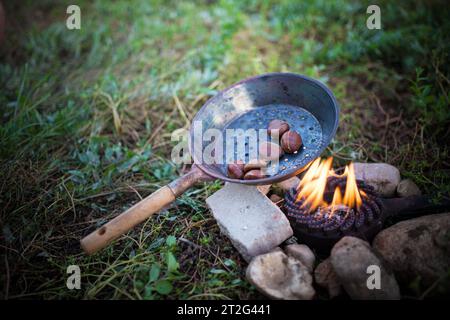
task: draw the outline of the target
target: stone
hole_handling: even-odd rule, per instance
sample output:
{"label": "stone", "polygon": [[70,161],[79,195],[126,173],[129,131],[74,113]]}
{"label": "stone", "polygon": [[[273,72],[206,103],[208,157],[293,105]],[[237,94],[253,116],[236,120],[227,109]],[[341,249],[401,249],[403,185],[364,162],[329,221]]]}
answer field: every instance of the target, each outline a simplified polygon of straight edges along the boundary
{"label": "stone", "polygon": [[266,296],[273,299],[294,300],[310,300],[315,296],[315,291],[312,285],[312,277],[306,266],[296,259],[288,256],[280,251],[276,251],[254,257],[250,263],[246,271],[246,276],[249,282],[257,288],[257,290]]}
{"label": "stone", "polygon": [[288,191],[293,188],[296,188],[298,185],[300,181],[300,179],[296,176],[293,177],[288,179],[280,182],[275,185],[284,191]]}
{"label": "stone", "polygon": [[285,247],[284,250],[287,255],[292,257],[298,260],[307,267],[310,272],[312,272],[314,267],[315,261],[315,256],[311,249],[306,245],[302,244],[290,244]]}
{"label": "stone", "polygon": [[276,247],[270,251],[268,252],[283,252],[284,254],[284,252],[281,248],[277,246],[278,247]]}
{"label": "stone", "polygon": [[254,186],[250,186],[239,184],[227,183],[223,188],[206,199],[206,202],[218,224],[221,230],[231,241],[235,247],[248,262],[252,257],[269,252],[294,234],[288,220],[282,211],[267,197]]}
{"label": "stone", "polygon": [[331,259],[327,258],[318,265],[314,271],[314,275],[315,281],[319,286],[327,289],[330,299],[339,296],[342,292],[341,285],[333,268],[331,263]]}
{"label": "stone", "polygon": [[[339,281],[352,299],[371,300],[391,300],[400,299],[400,293],[398,284],[392,272],[370,247],[369,243],[356,237],[347,236],[339,240],[332,249],[330,258],[333,269],[335,272]],[[370,289],[369,285],[376,285]],[[379,282],[377,283],[377,273]]]}
{"label": "stone", "polygon": [[419,188],[418,187],[412,180],[408,179],[403,179],[405,180],[401,180],[397,187],[397,195],[400,197],[405,197],[417,195],[421,195],[422,194]]}
{"label": "stone", "polygon": [[384,163],[354,163],[355,177],[357,179],[365,181],[368,184],[374,187],[377,192],[382,196],[387,197],[391,197],[395,196],[396,191],[397,187],[400,182],[400,174],[399,170],[395,167],[391,165]]}
{"label": "stone", "polygon": [[400,222],[380,232],[375,238],[373,242],[373,247],[386,261],[395,273],[399,281],[403,283],[409,283],[420,277],[420,281],[426,286],[430,286],[439,278],[450,270],[450,213],[444,213],[425,216]]}

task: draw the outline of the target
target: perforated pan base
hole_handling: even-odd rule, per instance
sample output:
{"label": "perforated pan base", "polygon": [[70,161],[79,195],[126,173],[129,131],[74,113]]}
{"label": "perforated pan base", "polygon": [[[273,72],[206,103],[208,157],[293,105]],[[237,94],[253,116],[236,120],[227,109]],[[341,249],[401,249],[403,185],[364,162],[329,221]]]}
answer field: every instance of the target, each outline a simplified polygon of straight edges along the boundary
{"label": "perforated pan base", "polygon": [[[253,129],[257,130],[261,129],[266,130],[270,121],[277,119],[283,120],[289,123],[291,129],[296,131],[302,136],[303,145],[297,153],[293,154],[285,154],[279,160],[279,164],[271,164],[268,169],[268,177],[272,177],[276,175],[281,174],[286,170],[295,169],[303,167],[319,155],[323,144],[322,129],[320,123],[311,113],[300,107],[286,104],[271,104],[266,106],[258,107],[243,114],[229,123],[224,129],[224,137],[227,129],[241,129],[244,131],[248,129]],[[237,160],[250,161],[251,156],[258,153],[258,149],[252,150],[259,147],[259,136],[257,136],[258,143],[256,146],[249,143],[249,139],[243,132],[234,140],[234,153],[228,152],[224,153],[225,163],[221,167],[222,174],[227,175],[227,163],[231,163]],[[242,139],[245,139],[244,144],[246,148],[239,150],[238,145],[238,138],[242,146]],[[227,148],[225,138],[224,140],[224,151]]]}

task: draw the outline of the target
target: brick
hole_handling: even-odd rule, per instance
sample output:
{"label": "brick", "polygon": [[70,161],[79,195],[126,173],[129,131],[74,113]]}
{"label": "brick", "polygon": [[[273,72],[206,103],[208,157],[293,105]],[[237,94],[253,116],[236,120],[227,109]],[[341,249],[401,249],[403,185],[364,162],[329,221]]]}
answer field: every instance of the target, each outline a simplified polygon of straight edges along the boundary
{"label": "brick", "polygon": [[235,247],[246,260],[250,261],[252,257],[269,252],[279,245],[285,240],[294,234],[288,220],[282,211],[267,197],[256,187],[238,184],[227,183],[223,188],[206,199],[206,202],[218,224],[221,230],[232,242]]}

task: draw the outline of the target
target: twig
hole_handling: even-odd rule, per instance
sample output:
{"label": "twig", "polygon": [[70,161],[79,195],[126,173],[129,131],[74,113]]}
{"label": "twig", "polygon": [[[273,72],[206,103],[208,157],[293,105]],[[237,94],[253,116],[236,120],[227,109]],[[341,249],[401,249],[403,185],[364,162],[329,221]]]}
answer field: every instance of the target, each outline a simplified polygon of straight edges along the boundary
{"label": "twig", "polygon": [[382,106],[379,98],[374,94],[372,94],[373,97],[379,110],[386,116],[388,115],[387,113]]}
{"label": "twig", "polygon": [[437,286],[440,281],[444,279],[445,275],[440,277],[430,286],[430,287],[426,289],[420,297],[419,299],[422,300]]}
{"label": "twig", "polygon": [[188,116],[187,115],[186,111],[185,111],[183,106],[177,96],[175,92],[173,94],[173,98],[178,109],[182,117],[185,121],[186,122],[186,126],[187,128],[189,127],[191,122]]}
{"label": "twig", "polygon": [[76,208],[74,202],[74,200],[73,195],[71,195],[65,184],[66,183],[62,183],[63,186],[69,196],[69,197],[71,201],[73,212],[74,213],[73,222],[77,221],[76,220],[77,215]]}
{"label": "twig", "polygon": [[133,190],[135,194],[137,194],[140,200],[144,199],[143,198],[137,190],[132,186],[128,184],[127,185],[128,187]]}
{"label": "twig", "polygon": [[144,146],[144,148],[150,143],[152,142],[154,138],[158,135],[162,128],[165,126],[169,119],[171,119],[172,115],[174,114],[176,109],[174,109],[169,115],[167,119],[160,124],[155,130],[148,140],[146,142]]}
{"label": "twig", "polygon": [[179,237],[178,239],[182,242],[186,243],[192,246],[196,249],[198,249],[196,250],[200,249],[200,246],[189,240],[183,237]]}

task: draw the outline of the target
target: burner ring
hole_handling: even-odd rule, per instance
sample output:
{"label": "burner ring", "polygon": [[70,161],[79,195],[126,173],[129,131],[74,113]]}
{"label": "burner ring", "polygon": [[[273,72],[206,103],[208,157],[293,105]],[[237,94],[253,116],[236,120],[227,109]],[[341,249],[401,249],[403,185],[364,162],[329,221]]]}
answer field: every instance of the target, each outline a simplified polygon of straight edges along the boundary
{"label": "burner ring", "polygon": [[[302,199],[296,201],[297,189],[292,189],[285,193],[284,210],[293,228],[295,234],[299,240],[315,248],[319,251],[324,251],[329,249],[342,237],[348,235],[355,236],[369,241],[376,233],[380,231],[384,220],[382,213],[382,204],[381,200],[375,192],[373,187],[366,184],[360,180],[356,180],[358,189],[363,191],[368,196],[364,196],[362,205],[357,209],[339,206],[331,216],[329,208],[320,208],[313,213],[309,213],[305,204]],[[339,188],[344,191],[346,187],[346,178],[342,177],[329,177],[324,195],[324,199],[330,202],[334,193],[335,188]]]}

